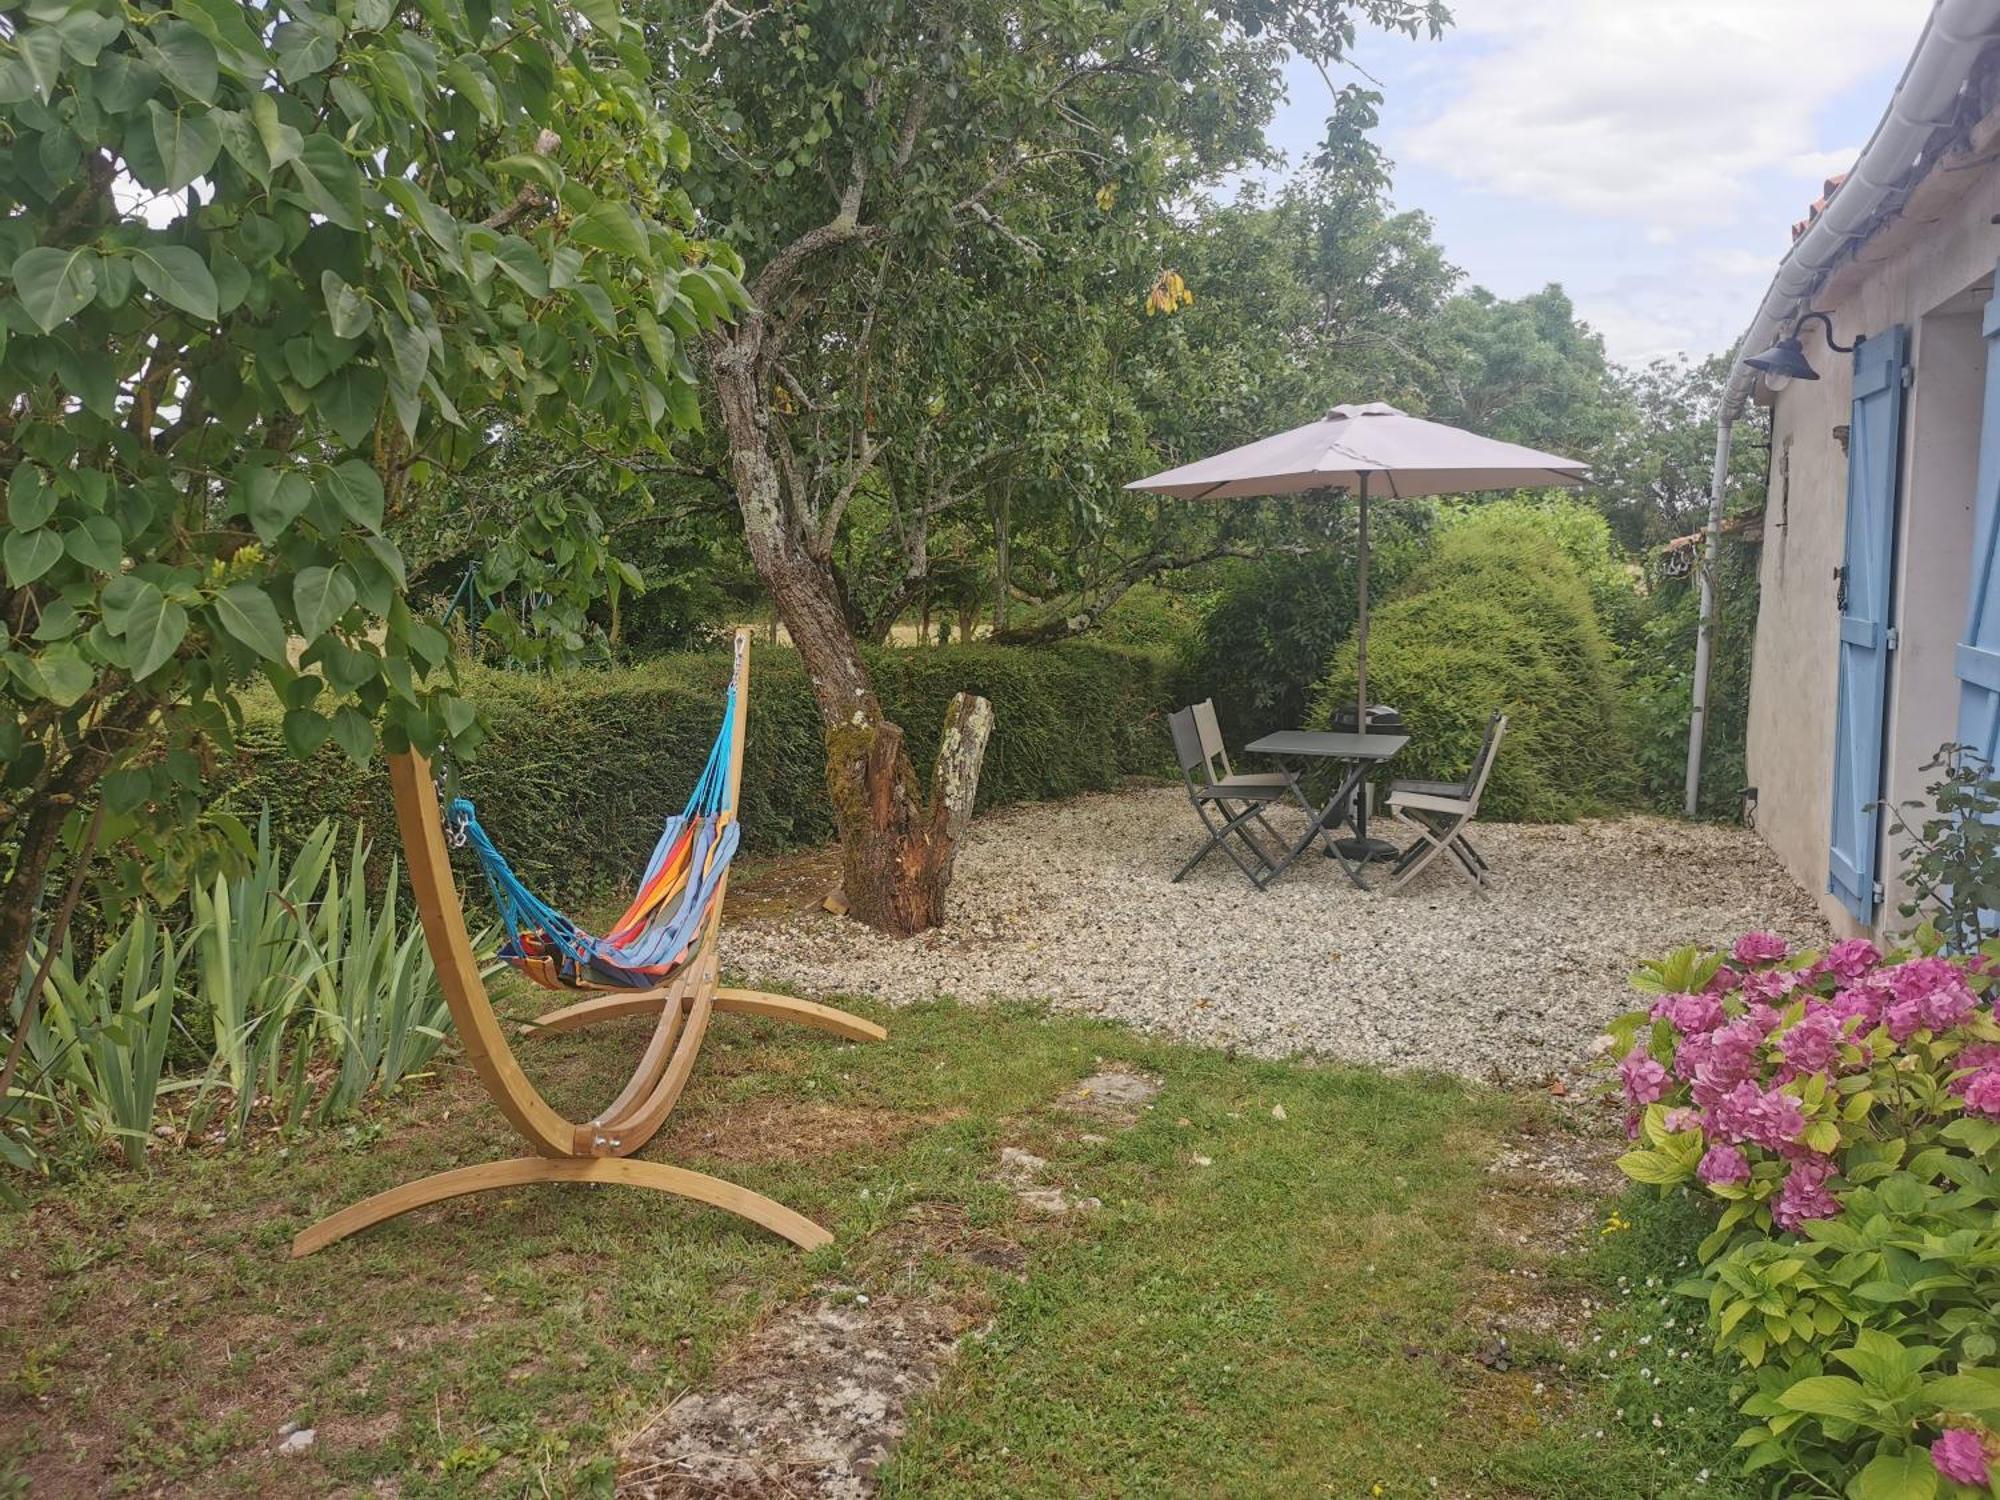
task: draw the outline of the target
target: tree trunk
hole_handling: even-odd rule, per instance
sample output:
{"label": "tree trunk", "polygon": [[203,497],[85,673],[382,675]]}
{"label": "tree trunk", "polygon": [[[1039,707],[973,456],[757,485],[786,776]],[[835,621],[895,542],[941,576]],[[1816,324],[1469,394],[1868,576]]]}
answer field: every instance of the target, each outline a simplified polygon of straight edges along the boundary
{"label": "tree trunk", "polygon": [[1011,562],[1009,542],[1010,502],[1010,486],[1002,485],[996,491],[994,499],[995,565],[995,588],[992,637],[997,640],[1007,632],[1010,592],[1010,566]]}
{"label": "tree trunk", "polygon": [[993,713],[985,700],[960,693],[949,711],[929,799],[924,797],[900,727],[885,718],[842,603],[825,547],[787,507],[774,445],[785,440],[773,427],[763,349],[764,314],[752,309],[714,343],[712,369],[730,448],[732,473],[752,559],[808,672],[826,734],[828,790],[842,847],[844,888],[851,915],[892,935],[907,936],[939,923],[958,845],[971,811]]}

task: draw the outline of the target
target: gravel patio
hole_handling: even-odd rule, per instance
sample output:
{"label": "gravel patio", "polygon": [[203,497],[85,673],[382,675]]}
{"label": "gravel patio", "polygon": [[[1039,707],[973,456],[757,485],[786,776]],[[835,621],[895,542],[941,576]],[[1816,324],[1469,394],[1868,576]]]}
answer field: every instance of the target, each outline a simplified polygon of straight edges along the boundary
{"label": "gravel patio", "polygon": [[[1483,825],[1478,837],[1496,876],[1478,892],[1439,861],[1401,894],[1357,892],[1333,862],[1309,853],[1268,890],[1255,891],[1219,852],[1177,886],[1169,878],[1199,843],[1199,827],[1180,789],[1149,787],[1001,811],[978,820],[960,856],[945,927],[903,942],[816,909],[826,863],[782,862],[754,877],[724,928],[724,965],[752,982],[775,983],[814,997],[864,993],[895,1004],[939,997],[1031,999],[1261,1056],[1314,1055],[1398,1068],[1430,1068],[1497,1082],[1536,1082],[1580,1071],[1603,1022],[1632,1004],[1626,980],[1637,960],[1689,943],[1724,944],[1748,928],[1771,928],[1802,946],[1826,941],[1826,923],[1751,831],[1636,816],[1566,825]],[[1302,815],[1279,813],[1281,832],[1303,828]]]}

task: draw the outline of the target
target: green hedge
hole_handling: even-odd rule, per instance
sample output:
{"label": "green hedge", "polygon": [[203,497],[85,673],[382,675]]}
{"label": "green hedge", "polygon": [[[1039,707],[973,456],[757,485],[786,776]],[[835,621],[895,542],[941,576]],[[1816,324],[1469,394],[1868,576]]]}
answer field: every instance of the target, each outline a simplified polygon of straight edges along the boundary
{"label": "green hedge", "polygon": [[[1632,797],[1633,757],[1616,662],[1583,576],[1543,530],[1515,515],[1470,518],[1446,532],[1431,559],[1412,576],[1404,593],[1372,616],[1369,648],[1369,697],[1400,709],[1412,740],[1393,767],[1401,777],[1455,779],[1464,775],[1478,749],[1490,713],[1504,709],[1511,721],[1482,805],[1485,816],[1526,821],[1563,821]],[[1355,660],[1352,642],[1338,653],[1315,701],[1318,722],[1354,696]]]}
{"label": "green hedge", "polygon": [[[593,896],[631,882],[650,851],[664,815],[680,806],[702,764],[716,729],[729,668],[726,654],[666,657],[630,668],[543,676],[470,669],[464,687],[489,726],[489,737],[461,778],[487,829],[525,877],[561,901]],[[1167,653],[1082,643],[1036,648],[978,646],[870,652],[870,662],[886,711],[906,730],[919,771],[927,777],[951,695],[969,689],[992,700],[996,721],[979,788],[980,808],[1113,788],[1122,776],[1170,773],[1173,760],[1163,721],[1176,692],[1172,659]],[[819,718],[795,652],[763,646],[754,649],[742,795],[745,848],[765,855],[832,837]],[[364,821],[372,831],[393,828],[386,777],[379,763],[363,774],[330,748],[301,764],[282,750],[275,711],[256,711],[223,798],[242,810],[268,804],[282,839],[296,840],[327,814]]]}

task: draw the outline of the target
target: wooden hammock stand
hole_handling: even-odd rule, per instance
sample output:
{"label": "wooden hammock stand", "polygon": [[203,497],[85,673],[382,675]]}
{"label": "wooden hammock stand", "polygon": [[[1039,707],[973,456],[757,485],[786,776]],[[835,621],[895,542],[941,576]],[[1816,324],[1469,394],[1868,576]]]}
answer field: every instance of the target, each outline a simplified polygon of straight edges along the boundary
{"label": "wooden hammock stand", "polygon": [[[447,1004],[468,1062],[509,1122],[536,1154],[441,1172],[364,1199],[301,1231],[292,1242],[293,1257],[308,1255],[358,1231],[423,1206],[462,1195],[543,1182],[615,1183],[673,1194],[735,1213],[808,1250],[831,1242],[828,1230],[769,1198],[718,1178],[666,1164],[631,1159],[663,1126],[688,1081],[714,1011],[739,1012],[795,1022],[855,1041],[883,1041],[885,1030],[852,1014],[796,998],[719,986],[718,939],[727,872],[690,952],[667,982],[650,990],[609,992],[545,1014],[530,1030],[564,1032],[612,1019],[657,1013],[659,1020],[629,1082],[609,1106],[588,1122],[571,1122],[551,1108],[520,1067],[480,977],[452,872],[436,790],[425,758],[408,752],[390,759],[392,790],[410,881]],[[727,808],[737,807],[748,691],[749,631],[737,631],[734,650],[734,732],[730,745]]]}

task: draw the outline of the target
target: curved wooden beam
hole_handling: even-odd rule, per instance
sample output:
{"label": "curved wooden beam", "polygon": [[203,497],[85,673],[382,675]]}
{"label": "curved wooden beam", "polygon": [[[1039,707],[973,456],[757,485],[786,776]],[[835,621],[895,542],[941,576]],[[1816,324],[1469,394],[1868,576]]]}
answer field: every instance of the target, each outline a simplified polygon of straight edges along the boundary
{"label": "curved wooden beam", "polygon": [[523,1157],[459,1168],[413,1181],[357,1202],[300,1232],[291,1243],[292,1258],[308,1255],[350,1235],[420,1207],[478,1192],[548,1182],[588,1182],[617,1184],[662,1192],[708,1204],[758,1224],[801,1248],[811,1250],[832,1242],[829,1231],[793,1210],[748,1189],[708,1175],[660,1163],[619,1158],[559,1158]]}
{"label": "curved wooden beam", "polygon": [[[724,986],[716,991],[713,1007],[717,1012],[747,1014],[795,1023],[857,1042],[879,1042],[887,1040],[886,1029],[852,1013],[795,997]],[[671,987],[653,990],[600,996],[557,1010],[523,1024],[523,1035],[569,1032],[601,1022],[656,1014],[669,1002]]]}
{"label": "curved wooden beam", "polygon": [[887,1040],[886,1028],[842,1010],[794,997],[736,988],[723,987],[717,990],[714,1004],[718,1011],[755,1015],[792,1022],[859,1042],[880,1042]]}

